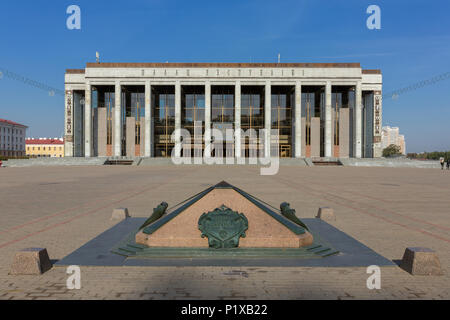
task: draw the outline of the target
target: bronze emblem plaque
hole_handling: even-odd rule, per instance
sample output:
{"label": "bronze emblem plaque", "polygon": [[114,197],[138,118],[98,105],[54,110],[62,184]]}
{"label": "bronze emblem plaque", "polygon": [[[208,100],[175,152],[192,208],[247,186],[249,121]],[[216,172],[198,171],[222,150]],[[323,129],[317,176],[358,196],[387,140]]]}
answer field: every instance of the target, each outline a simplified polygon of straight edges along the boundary
{"label": "bronze emblem plaque", "polygon": [[244,214],[233,211],[229,208],[223,205],[220,207],[207,213],[203,213],[200,217],[198,223],[198,229],[202,232],[201,237],[208,237],[208,243],[210,248],[231,248],[238,247],[240,237],[245,237],[245,232],[248,228],[248,221]]}

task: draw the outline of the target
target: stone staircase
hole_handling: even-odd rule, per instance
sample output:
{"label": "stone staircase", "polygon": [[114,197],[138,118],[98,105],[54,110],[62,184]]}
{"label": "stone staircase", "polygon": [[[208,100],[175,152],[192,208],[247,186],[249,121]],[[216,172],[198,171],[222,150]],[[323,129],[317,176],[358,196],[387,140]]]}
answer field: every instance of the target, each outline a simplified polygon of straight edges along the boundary
{"label": "stone staircase", "polygon": [[312,162],[314,166],[341,166],[342,164],[339,158],[312,158],[311,161]]}
{"label": "stone staircase", "polygon": [[[156,158],[134,157],[93,157],[89,158],[79,157],[67,157],[63,158],[43,158],[21,159],[11,159],[3,162],[2,167],[19,167],[42,166],[83,166],[106,165],[121,165],[144,166],[170,166],[175,165],[170,158]],[[440,169],[439,161],[425,160],[427,161],[413,160],[405,158],[363,158],[359,159],[353,158],[280,158],[278,163],[282,166],[349,166],[372,167],[427,168]]]}
{"label": "stone staircase", "polygon": [[106,159],[105,157],[94,157],[90,158],[78,157],[65,157],[61,158],[42,158],[20,159],[10,159],[3,162],[2,166],[7,167],[18,167],[41,166],[82,166],[103,165]]}
{"label": "stone staircase", "polygon": [[414,160],[406,158],[359,158],[361,159],[353,158],[342,158],[340,160],[344,166],[372,167],[387,167],[410,168],[430,168],[439,169],[440,165],[438,160]]}
{"label": "stone staircase", "polygon": [[140,158],[120,157],[109,157],[104,161],[104,165],[137,165],[136,163],[140,162],[141,159]]}

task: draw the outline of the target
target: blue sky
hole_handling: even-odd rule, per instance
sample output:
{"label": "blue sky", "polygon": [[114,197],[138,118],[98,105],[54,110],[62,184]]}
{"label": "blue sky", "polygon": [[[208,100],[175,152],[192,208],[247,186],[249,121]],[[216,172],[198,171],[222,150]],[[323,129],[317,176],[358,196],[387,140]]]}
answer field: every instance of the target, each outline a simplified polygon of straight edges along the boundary
{"label": "blue sky", "polygon": [[[132,1],[2,1],[0,5],[0,67],[61,90],[64,90],[64,72],[66,68],[84,68],[86,62],[95,62],[95,52],[99,51],[103,62],[274,62],[280,52],[282,62],[360,62],[364,69],[379,68],[383,71],[384,93],[389,92],[432,77],[450,71],[450,2],[445,0],[423,1],[340,0],[252,1],[235,0],[217,1]],[[385,99],[383,106],[383,125],[399,126],[406,138],[407,152],[450,150],[450,79],[399,96],[397,100]],[[28,137],[52,137],[63,136],[64,100],[60,95],[50,96],[47,92],[3,76],[0,80],[0,117],[29,125]],[[81,7],[81,30],[67,30],[66,25],[66,7],[75,3]],[[366,9],[371,3],[381,7],[381,30],[366,29]]]}

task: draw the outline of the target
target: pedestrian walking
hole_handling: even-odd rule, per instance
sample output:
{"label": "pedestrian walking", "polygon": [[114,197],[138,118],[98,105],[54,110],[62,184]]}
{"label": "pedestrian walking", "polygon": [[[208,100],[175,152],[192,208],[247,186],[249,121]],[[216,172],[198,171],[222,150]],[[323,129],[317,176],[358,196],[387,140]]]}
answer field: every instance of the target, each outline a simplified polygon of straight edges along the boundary
{"label": "pedestrian walking", "polygon": [[448,171],[450,168],[450,156],[447,160],[446,165]]}
{"label": "pedestrian walking", "polygon": [[445,169],[444,168],[444,164],[445,162],[443,157],[440,158],[441,170]]}

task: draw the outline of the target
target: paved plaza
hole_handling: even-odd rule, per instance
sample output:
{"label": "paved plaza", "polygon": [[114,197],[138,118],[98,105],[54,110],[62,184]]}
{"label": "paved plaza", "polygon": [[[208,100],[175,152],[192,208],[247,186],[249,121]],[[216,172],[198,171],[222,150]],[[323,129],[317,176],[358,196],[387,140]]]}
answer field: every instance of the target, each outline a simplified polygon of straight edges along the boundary
{"label": "paved plaza", "polygon": [[[430,169],[366,167],[315,167],[281,166],[278,175],[262,177],[257,166],[79,166],[0,168],[0,299],[436,299],[450,299],[450,279],[448,274],[450,262],[450,171]],[[445,274],[441,276],[413,276],[396,266],[381,267],[381,290],[368,290],[366,268],[278,267],[81,267],[81,289],[66,289],[66,268],[56,266],[40,276],[14,276],[8,274],[15,252],[28,247],[46,247],[51,260],[59,260],[118,223],[110,220],[113,208],[126,207],[132,217],[149,217],[154,207],[162,201],[169,202],[169,207],[224,179],[276,207],[283,201],[289,202],[300,218],[313,218],[321,206],[333,207],[338,220],[329,223],[390,260],[401,260],[406,247],[427,247],[437,251]]]}

